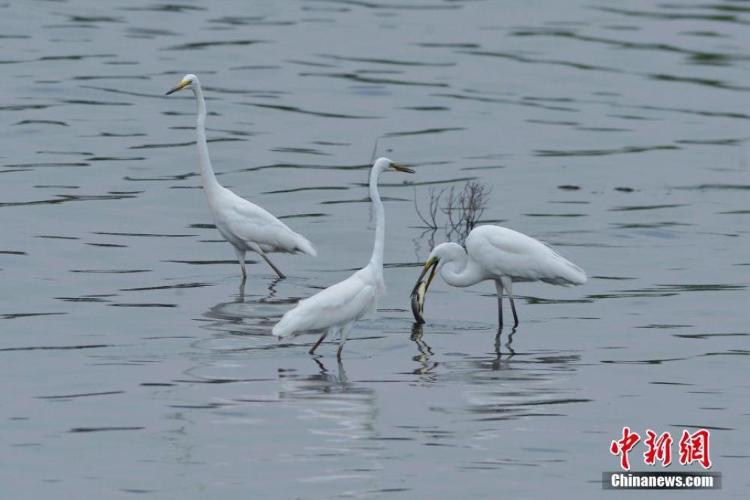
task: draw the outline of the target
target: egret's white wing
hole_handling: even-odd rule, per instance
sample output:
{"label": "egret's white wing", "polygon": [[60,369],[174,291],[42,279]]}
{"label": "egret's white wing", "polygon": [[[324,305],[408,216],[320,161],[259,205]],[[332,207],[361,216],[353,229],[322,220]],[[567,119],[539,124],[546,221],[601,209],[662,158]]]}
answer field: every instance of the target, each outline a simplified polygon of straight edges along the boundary
{"label": "egret's white wing", "polygon": [[255,243],[265,252],[302,252],[312,255],[316,253],[309,241],[302,236],[292,230],[277,218],[263,208],[236,195],[229,190],[225,190],[219,209],[220,216],[217,220],[217,225],[222,233],[229,239],[233,237],[242,241]]}
{"label": "egret's white wing", "polygon": [[583,284],[586,280],[586,274],[581,268],[564,258],[544,243],[519,232],[499,226],[486,225],[475,228],[466,240],[466,248],[471,257],[492,275],[501,275],[510,277],[515,281],[535,281],[539,280],[559,285]]}
{"label": "egret's white wing", "polygon": [[361,318],[375,308],[377,297],[377,286],[367,267],[346,279],[329,287],[306,299],[300,301],[295,308],[287,312],[273,329],[273,334],[277,336],[286,336],[304,331],[321,330],[346,324]]}

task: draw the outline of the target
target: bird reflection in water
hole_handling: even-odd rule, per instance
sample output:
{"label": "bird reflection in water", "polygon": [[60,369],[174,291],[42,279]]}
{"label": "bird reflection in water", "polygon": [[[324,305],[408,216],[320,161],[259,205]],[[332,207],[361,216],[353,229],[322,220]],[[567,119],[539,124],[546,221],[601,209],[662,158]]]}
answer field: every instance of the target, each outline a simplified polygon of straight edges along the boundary
{"label": "bird reflection in water", "polygon": [[421,366],[412,372],[418,375],[424,375],[431,374],[438,365],[438,362],[432,362],[431,358],[434,354],[430,346],[423,340],[423,325],[416,322],[412,325],[411,335],[410,339],[416,344],[419,354],[411,358],[418,363]]}
{"label": "bird reflection in water", "polygon": [[[317,373],[301,376],[296,374],[296,370],[280,370],[279,374],[282,385],[280,392],[280,398],[308,399],[316,394],[345,394],[349,393],[354,394],[362,392],[362,388],[350,383],[342,360],[337,360],[335,371],[331,371],[325,364],[321,356],[312,356],[311,358],[317,367]],[[365,389],[364,392],[371,393],[371,389]]]}
{"label": "bird reflection in water", "polygon": [[284,300],[276,299],[277,291],[276,287],[282,278],[275,277],[268,285],[266,294],[262,295],[246,297],[244,281],[240,286],[238,293],[233,296],[232,300],[218,303],[208,309],[202,316],[215,321],[210,322],[204,327],[210,330],[226,331],[239,334],[253,333],[258,329],[266,329],[277,319],[274,315],[274,310],[267,307],[256,307],[260,305],[273,305],[281,303],[285,304],[294,302],[293,299]]}
{"label": "bird reflection in water", "polygon": [[513,350],[512,345],[513,337],[517,330],[516,326],[510,329],[505,347],[508,351],[508,355],[503,360],[502,355],[502,327],[499,327],[495,336],[494,347],[496,357],[492,365],[494,370],[498,370],[510,368],[510,359],[517,353]]}
{"label": "bird reflection in water", "polygon": [[327,453],[348,453],[353,460],[358,453],[359,445],[348,445],[344,443],[361,443],[360,439],[370,439],[377,436],[375,424],[377,412],[377,396],[374,389],[366,385],[350,381],[346,372],[342,361],[337,361],[336,368],[328,368],[321,357],[311,357],[316,366],[315,373],[301,374],[295,369],[279,369],[279,400],[291,402],[302,402],[299,408],[310,430],[315,434],[328,436],[336,442],[335,447],[330,448],[328,443],[318,450]]}
{"label": "bird reflection in water", "polygon": [[[269,284],[267,288],[268,294],[264,297],[257,300],[257,302],[261,303],[272,302],[275,297],[277,293],[276,286],[283,278],[278,277],[274,277]],[[240,303],[245,301],[245,289],[246,279],[243,279],[240,284],[239,289],[235,302]]]}
{"label": "bird reflection in water", "polygon": [[[411,358],[421,365],[411,373],[422,375],[432,374],[439,364],[437,361],[431,361],[434,354],[433,349],[424,341],[424,325],[415,321],[412,326],[410,339],[416,344],[419,354]],[[517,330],[516,327],[511,328],[508,334],[507,341],[503,345],[502,340],[503,327],[497,329],[497,333],[494,340],[494,349],[495,359],[492,360],[492,370],[510,369],[510,359],[517,354],[512,347],[513,338]],[[508,352],[503,354],[503,346]]]}
{"label": "bird reflection in water", "polygon": [[312,359],[318,365],[320,372],[320,377],[325,381],[343,385],[348,384],[348,380],[343,363],[341,359],[337,359],[337,372],[335,375],[330,373],[327,369],[320,356],[313,356]]}

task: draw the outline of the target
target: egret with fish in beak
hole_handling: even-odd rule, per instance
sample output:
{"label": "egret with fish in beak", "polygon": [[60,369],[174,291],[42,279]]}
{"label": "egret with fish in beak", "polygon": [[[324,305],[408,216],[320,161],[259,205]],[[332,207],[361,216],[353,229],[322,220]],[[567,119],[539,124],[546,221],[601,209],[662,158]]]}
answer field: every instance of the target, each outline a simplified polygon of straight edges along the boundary
{"label": "egret with fish in beak", "polygon": [[411,306],[415,320],[419,323],[424,323],[424,306],[428,289],[437,272],[449,285],[456,287],[467,287],[489,279],[495,282],[498,300],[498,313],[499,325],[503,326],[502,297],[505,291],[510,302],[515,327],[519,323],[512,292],[512,283],[541,281],[552,284],[565,286],[580,285],[587,281],[586,273],[578,266],[567,260],[542,242],[514,230],[494,225],[485,225],[474,228],[466,238],[465,249],[456,243],[442,243],[432,250],[412,291]]}

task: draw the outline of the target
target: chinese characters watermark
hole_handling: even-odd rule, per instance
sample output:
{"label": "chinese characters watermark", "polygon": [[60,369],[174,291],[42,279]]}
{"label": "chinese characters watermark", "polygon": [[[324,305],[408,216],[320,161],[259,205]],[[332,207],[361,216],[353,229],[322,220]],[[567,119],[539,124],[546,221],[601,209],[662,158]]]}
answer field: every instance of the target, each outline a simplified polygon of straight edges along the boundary
{"label": "chinese characters watermark", "polygon": [[[711,468],[710,451],[709,447],[710,435],[709,431],[705,429],[700,429],[693,433],[683,429],[679,444],[679,464],[684,465],[689,465],[696,461],[705,469]],[[645,465],[655,465],[657,461],[661,463],[662,467],[668,467],[672,461],[672,450],[673,438],[669,432],[664,432],[658,435],[652,429],[647,429],[645,442],[646,450],[643,454]],[[622,470],[629,471],[630,467],[629,454],[641,440],[641,436],[626,426],[622,429],[622,437],[618,440],[612,440],[610,447],[610,454],[620,457],[620,466]]]}

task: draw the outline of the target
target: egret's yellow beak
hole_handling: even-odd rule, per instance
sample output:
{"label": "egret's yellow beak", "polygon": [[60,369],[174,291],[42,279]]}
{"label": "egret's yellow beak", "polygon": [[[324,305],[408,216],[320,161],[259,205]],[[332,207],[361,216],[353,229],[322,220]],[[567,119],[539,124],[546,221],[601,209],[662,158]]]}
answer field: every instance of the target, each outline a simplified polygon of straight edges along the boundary
{"label": "egret's yellow beak", "polygon": [[168,91],[167,91],[165,95],[169,95],[185,88],[191,84],[190,80],[181,80],[179,84],[175,87]]}
{"label": "egret's yellow beak", "polygon": [[416,172],[412,169],[408,167],[392,162],[389,167],[393,170],[412,174]]}
{"label": "egret's yellow beak", "polygon": [[[431,257],[425,264],[421,273],[411,293],[411,306],[413,315],[418,323],[425,323],[423,316],[425,299],[427,291],[436,273],[438,261],[438,257]],[[431,271],[427,280],[425,282],[424,278],[430,269]]]}

